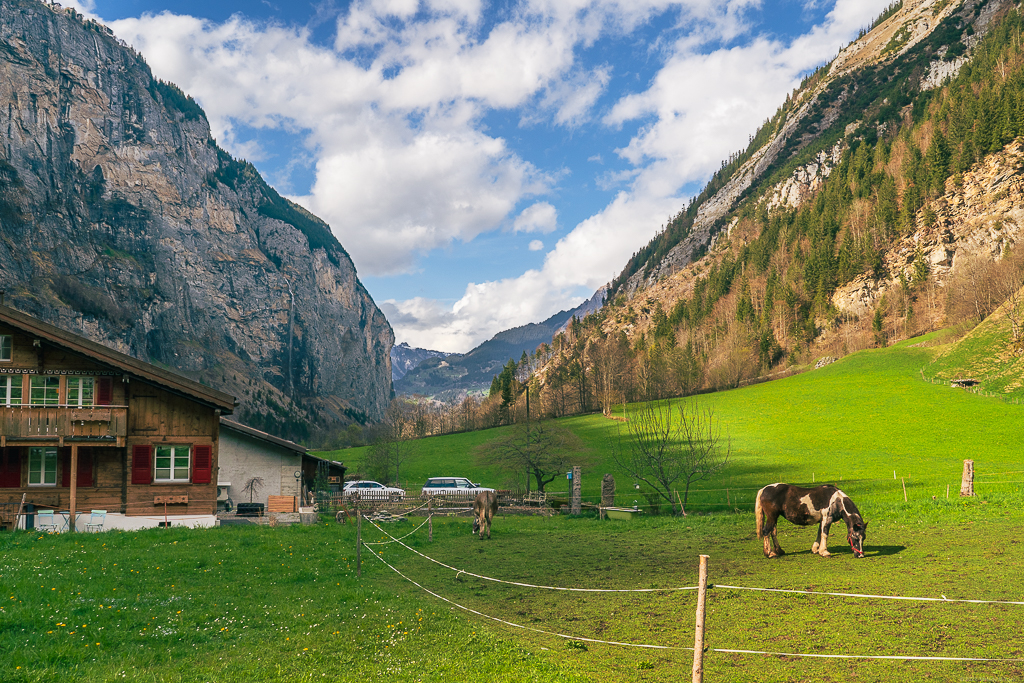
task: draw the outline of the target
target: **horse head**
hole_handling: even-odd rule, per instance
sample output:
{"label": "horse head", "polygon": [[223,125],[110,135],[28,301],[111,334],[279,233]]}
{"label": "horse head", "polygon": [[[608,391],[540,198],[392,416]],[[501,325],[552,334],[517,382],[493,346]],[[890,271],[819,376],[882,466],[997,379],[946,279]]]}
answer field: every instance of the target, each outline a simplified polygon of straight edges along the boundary
{"label": "horse head", "polygon": [[475,517],[473,523],[473,532],[472,530],[473,535],[479,534],[478,533],[480,528],[480,521],[479,517]]}
{"label": "horse head", "polygon": [[858,515],[851,515],[848,520],[848,540],[855,557],[860,558],[864,557],[863,545],[866,538],[867,523]]}

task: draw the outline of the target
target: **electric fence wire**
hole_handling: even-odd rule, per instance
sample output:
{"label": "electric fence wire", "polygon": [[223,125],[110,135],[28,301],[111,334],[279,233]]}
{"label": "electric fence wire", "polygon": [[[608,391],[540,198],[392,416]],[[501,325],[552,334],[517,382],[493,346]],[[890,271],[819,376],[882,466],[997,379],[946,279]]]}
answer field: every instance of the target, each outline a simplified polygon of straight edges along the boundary
{"label": "electric fence wire", "polygon": [[386,531],[371,521],[370,523],[386,536],[405,548],[431,562],[455,572],[459,575],[464,575],[496,583],[529,588],[570,592],[610,593],[626,593],[688,591],[696,590],[697,586],[641,589],[617,589],[583,588],[555,587],[503,580],[466,571],[441,562],[424,554],[393,537]]}
{"label": "electric fence wire", "polygon": [[[429,589],[404,574],[384,559],[379,553],[367,548],[379,560],[399,576],[428,594],[466,612],[510,627],[569,640],[591,643],[643,649],[693,651],[693,647],[657,645],[604,640],[559,633],[522,625],[489,615],[460,604]],[[1024,662],[1024,658],[987,658],[901,655],[860,655],[793,653],[721,648],[708,648],[708,651],[731,654],[742,654],[807,658],[877,660],[976,662]]]}

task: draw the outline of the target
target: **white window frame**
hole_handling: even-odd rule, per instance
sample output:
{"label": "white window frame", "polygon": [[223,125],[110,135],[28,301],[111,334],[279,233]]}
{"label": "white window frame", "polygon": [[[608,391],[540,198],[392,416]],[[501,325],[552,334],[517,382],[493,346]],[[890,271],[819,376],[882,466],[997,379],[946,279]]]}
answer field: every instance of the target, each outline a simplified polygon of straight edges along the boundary
{"label": "white window frame", "polygon": [[57,469],[58,449],[54,447],[29,447],[28,483],[29,487],[56,486],[57,482]]}
{"label": "white window frame", "polygon": [[[59,376],[53,375],[30,375],[29,404],[35,406],[55,406],[59,405],[59,398],[60,380]],[[37,402],[34,395],[38,388],[34,386],[36,379],[41,379],[46,381],[43,387],[39,387],[43,392],[42,397],[42,401]],[[56,394],[51,401],[47,398],[46,393],[51,387],[45,385],[51,384],[56,380]]]}
{"label": "white window frame", "polygon": [[[93,407],[96,403],[96,383],[95,378],[86,376],[70,376],[67,378],[66,399],[68,406],[77,407]],[[88,388],[88,396],[84,397],[86,385]],[[73,390],[77,393],[77,397],[72,397]]]}
{"label": "white window frame", "polygon": [[0,362],[12,362],[13,358],[13,335],[0,335]]}
{"label": "white window frame", "polygon": [[[191,446],[184,444],[158,444],[154,447],[153,479],[154,483],[189,483],[191,479]],[[172,458],[166,467],[160,467],[160,458]],[[178,476],[183,473],[184,477]]]}
{"label": "white window frame", "polygon": [[0,405],[6,406],[17,405],[21,405],[23,401],[23,375],[19,374],[5,374],[0,376]]}

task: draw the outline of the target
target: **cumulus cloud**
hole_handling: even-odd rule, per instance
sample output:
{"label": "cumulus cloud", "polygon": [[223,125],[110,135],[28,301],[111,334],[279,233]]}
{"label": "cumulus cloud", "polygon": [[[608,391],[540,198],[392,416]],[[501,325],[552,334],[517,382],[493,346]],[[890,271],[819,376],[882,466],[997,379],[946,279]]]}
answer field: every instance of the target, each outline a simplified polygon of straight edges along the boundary
{"label": "cumulus cloud", "polygon": [[554,231],[557,226],[557,209],[547,201],[533,204],[522,211],[513,223],[513,232],[538,232],[546,234]]}
{"label": "cumulus cloud", "polygon": [[[620,168],[594,177],[595,185],[618,192],[612,201],[558,240],[540,268],[504,280],[469,284],[455,304],[416,298],[381,303],[400,338],[425,347],[464,351],[504,328],[544,318],[608,281],[685,201],[681,188],[707,177],[774,110],[805,70],[828,59],[889,1],[839,0],[825,22],[788,44],[752,35],[747,15],[761,0],[521,0],[496,16],[479,0],[354,0],[340,16],[333,45],[316,44],[305,28],[251,22],[238,14],[222,24],[165,12],[111,23],[116,33],[142,52],[158,77],[177,83],[205,106],[215,136],[236,154],[257,159],[266,152],[239,132],[240,127],[286,131],[302,143],[301,157],[314,160],[315,178],[308,194],[294,198],[329,222],[364,276],[413,271],[420,255],[511,225],[513,232],[550,234],[558,229],[558,212],[552,200],[561,169],[540,168],[509,141],[490,132],[483,121],[493,111],[513,112],[526,125],[540,124],[574,130],[582,126],[638,127],[628,143],[616,150]],[[609,65],[584,64],[583,53],[603,36],[626,36],[655,18],[664,24],[649,55],[662,65],[652,80],[599,111],[616,73]],[[95,0],[71,0],[76,6],[93,11]],[[531,241],[530,250],[545,248],[539,239]],[[589,157],[602,164],[601,149]]]}

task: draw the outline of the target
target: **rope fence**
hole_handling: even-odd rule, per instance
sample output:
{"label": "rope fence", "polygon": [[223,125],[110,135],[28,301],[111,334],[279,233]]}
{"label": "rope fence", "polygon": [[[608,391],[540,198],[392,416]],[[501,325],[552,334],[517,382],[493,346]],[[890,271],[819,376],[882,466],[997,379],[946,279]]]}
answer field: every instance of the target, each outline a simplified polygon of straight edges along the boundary
{"label": "rope fence", "polygon": [[406,575],[383,558],[382,553],[375,552],[369,546],[396,543],[424,559],[456,573],[456,577],[463,575],[497,583],[527,588],[574,592],[605,593],[643,593],[685,591],[698,591],[702,598],[707,589],[715,589],[880,600],[935,602],[953,604],[980,604],[1024,606],[1024,601],[993,600],[939,597],[899,596],[736,586],[707,583],[706,562],[707,556],[702,556],[701,585],[669,588],[629,589],[573,588],[539,585],[501,579],[478,574],[454,567],[422,553],[402,542],[424,526],[430,518],[411,532],[397,539],[371,520],[372,525],[390,540],[370,543],[357,538],[357,544],[366,546],[377,559],[403,579],[432,596],[468,613],[514,628],[568,640],[590,643],[651,650],[674,650],[694,652],[694,681],[703,681],[703,652],[731,654],[820,659],[920,661],[965,662],[990,662],[995,663],[1024,662],[1023,657],[1009,658],[956,657],[936,655],[880,655],[801,653],[725,648],[703,648],[705,600],[698,599],[697,631],[695,647],[663,645],[605,640],[561,633],[523,625],[484,613],[456,602],[429,589]]}

